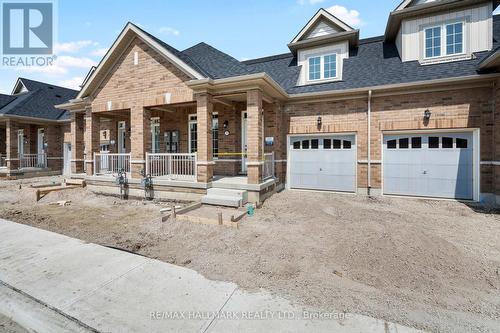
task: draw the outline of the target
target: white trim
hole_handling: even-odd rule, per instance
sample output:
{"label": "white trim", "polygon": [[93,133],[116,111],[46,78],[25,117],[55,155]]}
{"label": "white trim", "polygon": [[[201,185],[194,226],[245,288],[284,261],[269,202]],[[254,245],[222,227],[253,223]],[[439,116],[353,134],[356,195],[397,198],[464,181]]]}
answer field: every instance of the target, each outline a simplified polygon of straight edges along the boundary
{"label": "white trim", "polygon": [[342,29],[347,32],[349,31],[353,31],[354,29],[324,9],[322,7],[309,21],[299,32],[295,37],[290,43],[292,44],[297,42],[309,31],[311,27],[315,25],[322,16],[329,21]]}
{"label": "white trim", "polygon": [[[188,153],[193,153],[191,149],[191,125],[192,123],[196,123],[197,125],[197,115],[196,113],[194,114],[188,114]],[[193,116],[196,117],[196,120],[191,120],[192,115]],[[198,161],[198,165],[199,163],[201,161]],[[197,131],[198,133],[198,129],[197,127]],[[197,141],[198,143],[198,140]]]}
{"label": "white trim", "polygon": [[480,165],[487,165],[500,166],[500,161],[480,161]]}
{"label": "white trim", "polygon": [[179,58],[165,48],[159,43],[147,35],[133,24],[129,22],[122,31],[90,77],[84,85],[76,98],[81,98],[89,94],[88,91],[89,85],[94,81],[96,77],[103,69],[104,64],[108,62],[110,58],[129,31],[133,32],[154,49],[175,65],[186,74],[195,79],[202,79],[206,77],[195,70]]}
{"label": "white trim", "polygon": [[[287,134],[287,146],[286,150],[287,154],[286,164],[286,178],[285,187],[287,190],[291,190],[290,182],[291,162],[290,164],[291,148],[291,138],[296,137],[311,137],[334,136],[354,136],[354,145],[355,149],[356,161],[357,162],[358,151],[358,142],[359,144],[358,136],[356,132],[335,132],[331,133],[309,133],[303,134],[297,133],[291,134]],[[344,191],[340,191],[343,193],[357,193],[358,185],[358,163],[355,164],[355,181],[354,192]],[[309,191],[334,192],[338,192],[331,190],[314,190],[302,189],[300,190]]]}
{"label": "white trim", "polygon": [[[22,82],[21,78],[19,78],[17,79],[12,91],[11,95],[16,95],[20,93],[18,93],[16,94],[15,92],[17,89],[19,85],[20,84],[21,84],[23,88],[27,91],[29,91],[24,83]],[[21,89],[22,91],[22,88]]]}

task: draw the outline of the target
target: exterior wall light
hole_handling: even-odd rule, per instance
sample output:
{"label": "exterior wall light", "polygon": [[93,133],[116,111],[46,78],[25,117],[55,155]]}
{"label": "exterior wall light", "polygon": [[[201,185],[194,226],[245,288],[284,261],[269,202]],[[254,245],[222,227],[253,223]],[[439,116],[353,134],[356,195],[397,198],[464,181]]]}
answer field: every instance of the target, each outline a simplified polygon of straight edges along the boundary
{"label": "exterior wall light", "polygon": [[424,112],[424,118],[425,120],[429,120],[431,116],[432,113],[431,112],[429,109],[426,109]]}
{"label": "exterior wall light", "polygon": [[317,126],[320,127],[322,126],[322,120],[321,116],[318,116],[317,119]]}
{"label": "exterior wall light", "polygon": [[224,121],[223,126],[224,129],[227,129],[228,127],[228,121],[226,121],[228,120]]}

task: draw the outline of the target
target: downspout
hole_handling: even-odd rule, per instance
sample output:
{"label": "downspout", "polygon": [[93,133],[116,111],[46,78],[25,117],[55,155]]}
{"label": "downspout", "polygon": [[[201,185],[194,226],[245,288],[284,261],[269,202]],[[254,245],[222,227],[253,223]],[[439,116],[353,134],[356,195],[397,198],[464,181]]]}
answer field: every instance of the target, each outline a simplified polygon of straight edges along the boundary
{"label": "downspout", "polygon": [[367,121],[367,127],[368,125],[367,132],[367,168],[368,166],[367,175],[368,178],[367,193],[369,197],[371,194],[371,104],[372,90],[368,90],[368,100]]}

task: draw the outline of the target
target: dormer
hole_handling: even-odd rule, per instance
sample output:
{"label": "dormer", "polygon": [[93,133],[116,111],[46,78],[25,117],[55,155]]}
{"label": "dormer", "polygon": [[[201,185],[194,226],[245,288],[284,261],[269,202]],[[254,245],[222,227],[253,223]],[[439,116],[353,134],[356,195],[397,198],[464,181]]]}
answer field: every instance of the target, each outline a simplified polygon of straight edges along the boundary
{"label": "dormer", "polygon": [[490,51],[493,46],[493,24],[492,13],[498,4],[499,0],[404,0],[395,10],[390,13],[385,34],[385,42],[395,42],[397,48],[402,61],[419,61],[422,65],[471,59],[476,52]]}
{"label": "dormer", "polygon": [[343,60],[349,57],[349,48],[352,46],[357,46],[359,42],[359,30],[353,28],[348,25],[324,9],[320,9],[308,22],[288,45],[289,49],[295,54],[297,58],[298,66],[301,66],[301,71],[297,85],[304,85],[342,80]]}

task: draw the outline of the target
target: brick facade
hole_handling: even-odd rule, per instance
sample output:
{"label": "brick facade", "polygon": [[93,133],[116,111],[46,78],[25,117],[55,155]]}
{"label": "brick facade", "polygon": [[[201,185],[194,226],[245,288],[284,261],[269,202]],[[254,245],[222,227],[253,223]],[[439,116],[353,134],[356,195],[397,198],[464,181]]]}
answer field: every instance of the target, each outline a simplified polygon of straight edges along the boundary
{"label": "brick facade", "polygon": [[[387,131],[437,130],[475,128],[480,129],[481,161],[500,161],[500,135],[495,135],[500,130],[498,110],[500,91],[485,83],[477,87],[449,86],[419,92],[399,91],[374,93],[371,100],[372,119],[371,124],[371,138],[367,137],[368,127],[368,92],[351,97],[332,99],[292,101],[275,101],[267,96],[260,88],[237,89],[238,98],[231,99],[231,92],[217,93],[208,90],[195,93],[185,84],[189,77],[138,39],[134,39],[117,61],[106,78],[90,96],[91,103],[84,117],[79,118],[80,125],[85,118],[85,144],[87,152],[87,174],[93,174],[91,162],[93,152],[99,152],[100,131],[109,130],[109,140],[117,140],[117,123],[121,120],[126,121],[127,131],[126,151],[132,154],[132,177],[137,178],[141,170],[145,168],[145,153],[151,151],[151,118],[160,117],[160,152],[166,152],[164,132],[174,130],[179,132],[179,153],[189,153],[189,115],[197,115],[198,182],[210,182],[214,175],[238,175],[242,170],[240,153],[242,149],[241,134],[241,112],[247,110],[248,146],[248,182],[256,184],[262,182],[264,153],[275,152],[275,174],[281,183],[286,181],[287,135],[323,133],[356,133],[357,149],[357,185],[361,190],[368,187],[367,141],[371,143],[371,188],[379,190],[382,186],[382,134]],[[498,194],[500,190],[500,175],[499,166],[492,163],[482,163],[480,167],[481,183],[481,192]],[[212,157],[212,113],[217,113],[219,125],[218,132],[219,156]],[[432,114],[430,121],[424,121],[423,113],[428,109]],[[274,139],[272,145],[264,145],[266,136]],[[320,115],[323,123],[318,128],[317,119]],[[82,140],[73,138],[75,146]],[[109,151],[116,152],[112,144]]]}
{"label": "brick facade", "polygon": [[[381,167],[382,135],[384,131],[400,130],[405,131],[432,129],[449,129],[476,128],[480,129],[481,155],[481,161],[499,161],[499,141],[493,142],[495,129],[494,124],[494,111],[498,114],[492,97],[493,89],[486,87],[460,89],[430,92],[398,94],[372,97],[371,155],[372,165],[372,188],[380,189],[382,182]],[[285,123],[290,134],[333,133],[356,133],[357,137],[358,171],[357,178],[358,188],[367,188],[367,180],[367,122],[368,96],[361,98],[339,101],[312,103],[289,104],[284,106]],[[481,193],[493,193],[499,190],[498,184],[493,181],[496,168],[491,165],[481,165],[480,172],[481,176]],[[430,120],[425,122],[422,114],[428,109],[432,114]],[[318,116],[322,116],[322,127],[318,128],[316,122]]]}

